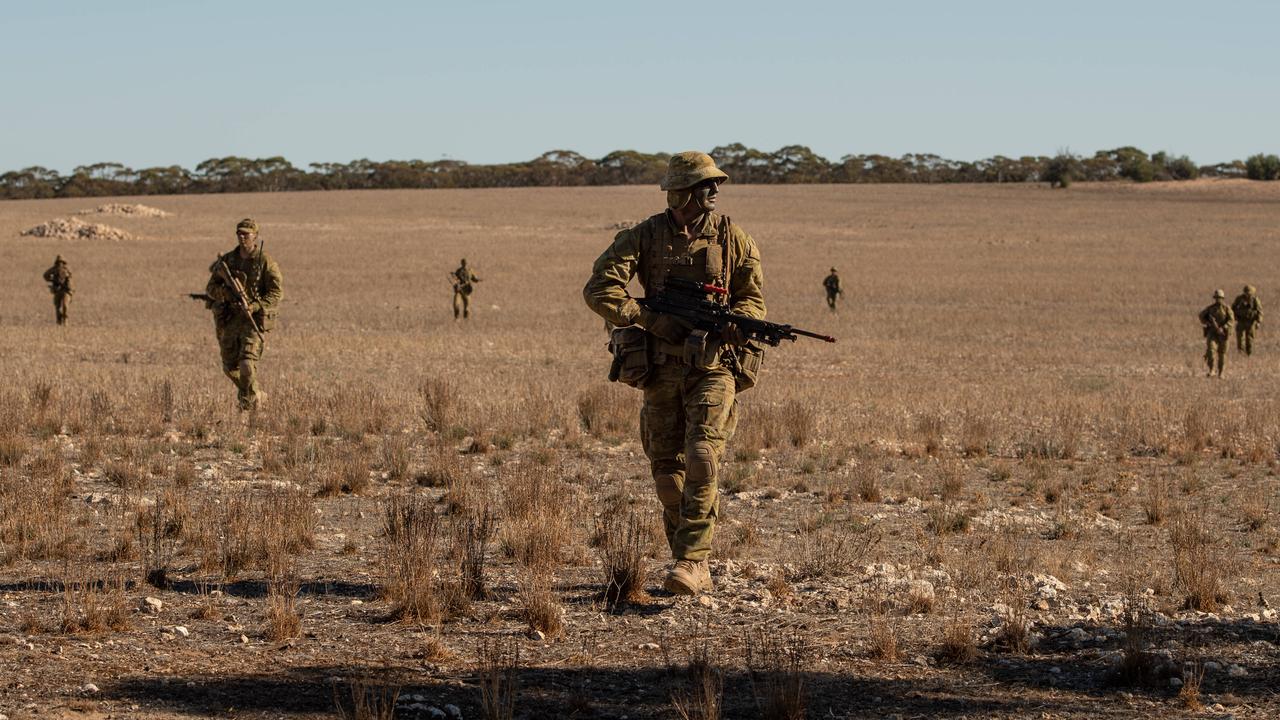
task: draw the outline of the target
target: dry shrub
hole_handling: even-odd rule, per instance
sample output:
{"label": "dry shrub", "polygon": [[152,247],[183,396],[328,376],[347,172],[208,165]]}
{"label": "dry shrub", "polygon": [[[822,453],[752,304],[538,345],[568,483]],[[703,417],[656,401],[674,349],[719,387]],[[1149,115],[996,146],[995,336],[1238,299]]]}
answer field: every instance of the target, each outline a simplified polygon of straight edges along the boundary
{"label": "dry shrub", "polygon": [[953,501],[958,499],[962,496],[965,486],[964,469],[961,464],[954,462],[943,462],[939,465],[936,486],[936,492],[943,501]]}
{"label": "dry shrub", "polygon": [[926,510],[926,527],[937,535],[958,534],[967,532],[970,526],[971,518],[967,509],[959,503],[945,501],[931,504]]}
{"label": "dry shrub", "polygon": [[296,606],[296,599],[301,585],[291,565],[286,564],[275,571],[268,584],[266,621],[263,630],[263,636],[269,641],[280,642],[301,636],[301,616]]}
{"label": "dry shrub", "polygon": [[1201,690],[1205,673],[1204,664],[1194,661],[1183,673],[1181,678],[1183,683],[1178,694],[1178,698],[1185,708],[1193,712],[1199,712],[1203,710],[1204,706],[1201,700]]}
{"label": "dry shrub", "polygon": [[487,557],[487,549],[492,538],[497,518],[487,505],[463,516],[455,515],[451,520],[451,556],[460,569],[460,593],[468,599],[481,599],[487,597],[486,577]]}
{"label": "dry shrub", "polygon": [[816,413],[811,405],[793,399],[784,403],[780,409],[779,418],[786,430],[786,436],[792,447],[802,448],[812,441],[816,427]]}
{"label": "dry shrub", "polygon": [[426,379],[419,383],[418,392],[420,403],[418,413],[428,431],[432,432],[443,433],[455,423],[459,404],[458,394],[453,386],[446,381],[438,379]]}
{"label": "dry shrub", "polygon": [[547,639],[553,639],[560,636],[564,631],[563,608],[552,587],[553,578],[549,571],[542,570],[525,572],[517,593],[516,602],[519,609],[519,613],[531,632],[536,631],[542,632]]}
{"label": "dry shrub", "polygon": [[635,400],[627,394],[631,390],[614,384],[594,384],[579,393],[577,400],[577,414],[583,430],[589,434],[598,437],[606,437],[617,436],[631,431],[636,421]]}
{"label": "dry shrub", "polygon": [[973,623],[957,614],[952,616],[944,627],[942,639],[936,655],[937,659],[942,663],[956,665],[966,665],[972,663],[977,657],[978,653],[975,638]]}
{"label": "dry shrub", "polygon": [[346,682],[346,692],[340,692],[338,682],[334,683],[333,689],[335,710],[342,720],[394,720],[396,707],[400,694],[400,688],[364,678],[356,678]]}
{"label": "dry shrub", "polygon": [[131,494],[145,490],[148,484],[148,477],[146,473],[131,462],[124,460],[107,461],[103,469],[103,476],[105,480],[118,487],[123,491]]}
{"label": "dry shrub", "polygon": [[68,558],[78,538],[72,526],[73,514],[68,504],[65,488],[60,484],[55,485],[27,474],[0,470],[0,562],[8,563],[19,559],[28,560],[61,559]]}
{"label": "dry shrub", "polygon": [[1031,646],[1031,621],[1027,616],[1025,599],[1011,596],[1007,599],[1011,612],[990,642],[990,648],[1005,652],[1021,654],[1027,652]]}
{"label": "dry shrub", "polygon": [[430,487],[452,487],[462,482],[468,472],[466,463],[453,448],[441,447],[434,447],[428,450],[424,467],[415,475],[415,481],[419,486]]}
{"label": "dry shrub", "polygon": [[325,415],[332,427],[334,434],[341,438],[352,441],[359,441],[367,434],[382,434],[387,428],[388,419],[392,416],[390,408],[382,394],[372,388],[347,385],[339,385],[325,401],[326,410]]}
{"label": "dry shrub", "polygon": [[28,438],[14,430],[9,430],[0,435],[0,465],[16,468],[20,465],[30,448],[30,442]]}
{"label": "dry shrub", "polygon": [[482,711],[486,720],[512,720],[519,691],[518,677],[519,659],[519,645],[513,640],[502,642],[487,637],[482,640],[478,649],[478,661],[477,674],[479,678]]}
{"label": "dry shrub", "polygon": [[928,614],[932,613],[937,602],[937,597],[931,586],[913,583],[908,592],[904,605],[904,611],[908,614]]}
{"label": "dry shrub", "polygon": [[1143,509],[1147,523],[1157,526],[1162,525],[1169,515],[1171,502],[1171,483],[1165,476],[1152,477],[1147,484],[1147,492],[1143,502]]}
{"label": "dry shrub", "polygon": [[714,663],[713,658],[721,653],[713,653],[709,640],[705,636],[693,644],[689,654],[688,662],[684,669],[684,688],[671,691],[671,700],[673,708],[680,720],[719,720],[722,714],[723,704],[723,674]]}
{"label": "dry shrub", "polygon": [[970,411],[965,413],[961,424],[960,435],[961,450],[966,457],[981,457],[991,452],[994,444],[994,423],[989,417]]}
{"label": "dry shrub", "polygon": [[1169,541],[1173,554],[1174,580],[1176,587],[1185,593],[1185,607],[1212,613],[1231,598],[1225,584],[1231,565],[1227,552],[1215,539],[1203,511],[1181,513],[1169,529]]}
{"label": "dry shrub", "polygon": [[1262,529],[1267,525],[1271,512],[1270,504],[1266,496],[1258,492],[1249,492],[1241,499],[1239,505],[1239,514],[1242,525],[1247,531],[1254,532]]}
{"label": "dry shrub", "polygon": [[653,542],[653,532],[649,523],[639,514],[633,511],[606,514],[597,521],[598,552],[601,558],[605,587],[601,597],[610,608],[624,603],[644,601],[648,596],[644,588],[646,574],[645,561]]}
{"label": "dry shrub", "polygon": [[387,473],[389,480],[400,480],[408,477],[412,454],[409,436],[397,433],[384,435],[381,446],[381,468]]}
{"label": "dry shrub", "polygon": [[[233,578],[244,570],[254,568],[268,569],[271,562],[283,554],[299,554],[314,547],[316,519],[311,498],[301,491],[282,490],[270,493],[260,499],[237,495],[229,498],[222,504],[217,531],[217,563],[224,577]],[[206,529],[199,526],[194,532],[203,533]]]}
{"label": "dry shrub", "polygon": [[896,630],[890,618],[883,614],[876,614],[872,616],[868,635],[869,653],[872,658],[887,663],[896,662],[901,656],[901,650],[897,638]]}
{"label": "dry shrub", "polygon": [[1198,453],[1212,445],[1210,408],[1201,402],[1189,406],[1183,417],[1182,427],[1183,431],[1183,452]]}
{"label": "dry shrub", "polygon": [[1124,638],[1121,645],[1121,654],[1117,662],[1112,668],[1108,679],[1112,684],[1126,686],[1156,686],[1159,679],[1162,665],[1160,658],[1149,650],[1150,640],[1150,611],[1141,600],[1131,594],[1127,597],[1123,617]]}
{"label": "dry shrub", "polygon": [[559,483],[549,469],[538,466],[520,466],[515,471],[503,475],[500,481],[505,520],[501,535],[504,553],[526,568],[553,568],[560,563],[564,545],[572,536],[573,529],[569,517],[569,509]]}
{"label": "dry shrub", "polygon": [[804,680],[809,653],[798,631],[782,631],[776,628],[759,628],[754,631],[748,631],[745,638],[746,662],[758,710],[763,720],[800,720],[804,718],[807,698]]}
{"label": "dry shrub", "polygon": [[852,470],[854,490],[861,501],[866,502],[877,503],[881,501],[883,496],[879,480],[879,470],[869,462],[861,462]]}
{"label": "dry shrub", "polygon": [[799,546],[796,551],[794,568],[787,578],[794,582],[840,576],[848,572],[850,568],[862,565],[876,549],[883,535],[878,526],[863,519],[850,517],[827,522],[806,529],[803,524],[799,533]]}
{"label": "dry shrub", "polygon": [[61,631],[68,634],[83,633],[101,633],[108,630],[121,631],[128,629],[130,610],[125,590],[126,584],[124,577],[117,575],[104,582],[93,578],[89,566],[78,564],[65,565],[62,574],[63,597]]}
{"label": "dry shrub", "polygon": [[400,621],[430,624],[439,620],[445,612],[447,600],[442,591],[436,565],[441,543],[439,521],[430,502],[421,497],[398,495],[387,499],[383,520],[384,550],[382,560],[383,585],[380,594],[392,604],[391,617]]}
{"label": "dry shrub", "polygon": [[925,452],[930,455],[935,455],[942,450],[944,442],[945,422],[941,414],[932,412],[924,414],[917,418],[915,432],[919,441],[924,447]]}
{"label": "dry shrub", "polygon": [[341,494],[361,494],[368,489],[370,483],[369,464],[367,455],[363,448],[357,445],[352,445],[340,451],[335,447],[325,452],[324,457],[314,470],[320,485],[316,493],[317,497],[329,497]]}

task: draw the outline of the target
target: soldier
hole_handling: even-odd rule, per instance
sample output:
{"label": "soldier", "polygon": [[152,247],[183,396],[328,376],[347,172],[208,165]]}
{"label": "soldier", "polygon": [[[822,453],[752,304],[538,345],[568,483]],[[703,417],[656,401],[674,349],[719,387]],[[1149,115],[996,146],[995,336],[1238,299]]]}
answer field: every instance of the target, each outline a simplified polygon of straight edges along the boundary
{"label": "soldier", "polygon": [[[214,315],[216,336],[219,344],[224,372],[236,386],[241,411],[256,411],[264,395],[258,391],[256,365],[264,349],[263,333],[274,328],[276,309],[283,295],[283,280],[279,266],[257,243],[259,227],[253,219],[244,219],[236,225],[238,246],[219,257],[210,268],[211,276],[206,289]],[[243,289],[246,308],[241,305],[237,284]]]}
{"label": "soldier", "polygon": [[1251,355],[1254,336],[1256,327],[1261,324],[1263,316],[1261,305],[1256,295],[1256,291],[1253,286],[1245,285],[1242,293],[1235,298],[1232,304],[1232,309],[1237,323],[1236,328],[1237,349],[1247,355]]}
{"label": "soldier", "polygon": [[832,267],[829,275],[823,280],[823,286],[826,292],[827,303],[830,310],[834,312],[836,308],[837,297],[844,295],[836,268]]}
{"label": "soldier", "polygon": [[765,316],[760,257],[754,240],[727,217],[714,212],[720,183],[727,179],[708,154],[687,151],[673,156],[660,188],[667,191],[668,209],[620,233],[596,261],[583,293],[589,307],[621,330],[634,324],[649,335],[651,373],[644,383],[640,425],[641,439],[662,508],[665,533],[674,562],[663,585],[675,594],[695,594],[713,588],[707,562],[718,512],[717,470],[726,445],[736,428],[735,372],[741,371],[733,349],[745,343],[741,330],[732,325],[716,343],[711,363],[699,358],[696,368],[684,351],[691,329],[676,318],[642,309],[627,292],[628,282],[635,276],[647,295],[658,293],[669,278],[711,282],[728,289],[727,303],[732,311],[759,319]]}
{"label": "soldier", "polygon": [[451,275],[453,286],[453,311],[455,322],[460,316],[464,319],[469,319],[469,298],[474,289],[473,284],[481,280],[468,268],[466,258],[460,260],[460,265]]}
{"label": "soldier", "polygon": [[49,285],[49,289],[54,299],[56,325],[64,325],[68,317],[68,308],[71,297],[74,293],[71,282],[72,273],[61,255],[57,255],[53,265],[43,273],[43,278]]}
{"label": "soldier", "polygon": [[1217,375],[1222,378],[1226,348],[1234,318],[1232,309],[1225,304],[1225,292],[1218,288],[1213,294],[1214,302],[1199,313],[1199,319],[1202,325],[1206,344],[1205,360],[1208,367],[1207,377],[1213,375],[1215,353],[1217,360]]}

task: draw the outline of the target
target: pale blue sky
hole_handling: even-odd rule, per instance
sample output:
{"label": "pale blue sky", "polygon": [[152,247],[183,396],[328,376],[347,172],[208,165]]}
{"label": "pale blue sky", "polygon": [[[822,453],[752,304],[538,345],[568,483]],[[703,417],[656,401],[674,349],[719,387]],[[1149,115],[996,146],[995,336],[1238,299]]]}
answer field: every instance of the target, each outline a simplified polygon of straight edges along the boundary
{"label": "pale blue sky", "polygon": [[0,93],[0,171],[38,164],[62,171],[98,161],[118,161],[134,167],[195,163],[217,155],[284,156],[301,167],[312,161],[455,158],[477,163],[528,160],[549,149],[572,149],[594,158],[616,149],[674,151],[737,142],[767,150],[798,142],[833,160],[849,153],[931,152],[965,161],[994,155],[1051,154],[1063,146],[1082,153],[1129,144],[1188,154],[1202,164],[1279,151],[1280,4],[1260,1],[1182,2],[1011,1],[785,2],[467,2],[138,2],[0,0]]}

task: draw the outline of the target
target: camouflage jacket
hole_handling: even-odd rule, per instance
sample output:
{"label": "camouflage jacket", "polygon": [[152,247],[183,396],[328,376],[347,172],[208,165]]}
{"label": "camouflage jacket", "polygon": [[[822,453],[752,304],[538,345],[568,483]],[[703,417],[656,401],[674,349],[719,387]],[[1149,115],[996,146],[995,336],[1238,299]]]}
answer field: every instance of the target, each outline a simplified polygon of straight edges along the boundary
{"label": "camouflage jacket", "polygon": [[691,238],[682,234],[668,211],[653,216],[630,228],[618,232],[612,244],[595,261],[591,276],[583,289],[584,299],[590,308],[615,326],[627,326],[636,323],[641,309],[627,291],[627,284],[635,277],[647,295],[657,293],[668,276],[726,285],[729,292],[729,304],[732,311],[755,318],[764,319],[766,312],[760,256],[755,241],[725,216],[715,213],[705,214],[690,231]]}
{"label": "camouflage jacket", "polygon": [[473,289],[473,283],[480,282],[480,278],[469,268],[460,266],[452,274],[454,281],[454,290],[469,294]]}
{"label": "camouflage jacket", "polygon": [[1251,324],[1261,322],[1263,315],[1261,305],[1256,295],[1242,293],[1234,299],[1231,307],[1235,317],[1240,324]]}
{"label": "camouflage jacket", "polygon": [[823,287],[830,293],[835,294],[841,292],[840,279],[838,275],[833,273],[824,278]]}
{"label": "camouflage jacket", "polygon": [[50,292],[55,293],[73,294],[71,279],[72,275],[68,267],[64,264],[60,265],[56,264],[44,272],[43,277],[44,281],[49,283]]}
{"label": "camouflage jacket", "polygon": [[1231,308],[1221,302],[1216,302],[1203,309],[1199,314],[1199,319],[1206,335],[1224,336],[1230,331],[1235,319]]}
{"label": "camouflage jacket", "polygon": [[[238,247],[220,256],[219,260],[225,262],[232,274],[244,287],[250,308],[261,329],[268,330],[273,326],[277,307],[283,296],[283,279],[279,266],[270,255],[261,249],[248,259],[241,257]],[[215,320],[220,324],[248,324],[239,308],[231,284],[227,282],[219,268],[219,261],[215,261],[210,268],[211,275],[205,292],[214,300],[212,307],[215,313]]]}

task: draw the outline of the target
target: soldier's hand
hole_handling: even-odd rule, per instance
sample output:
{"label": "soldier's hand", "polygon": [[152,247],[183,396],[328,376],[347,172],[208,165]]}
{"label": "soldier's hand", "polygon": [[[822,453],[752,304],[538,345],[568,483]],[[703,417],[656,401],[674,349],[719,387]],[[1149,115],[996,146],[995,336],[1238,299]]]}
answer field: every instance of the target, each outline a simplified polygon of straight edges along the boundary
{"label": "soldier's hand", "polygon": [[741,346],[747,343],[748,339],[736,323],[730,323],[725,326],[721,333],[722,340],[727,344],[735,346]]}
{"label": "soldier's hand", "polygon": [[642,309],[639,318],[639,325],[651,334],[661,339],[674,344],[682,343],[687,332],[688,328],[675,317]]}

